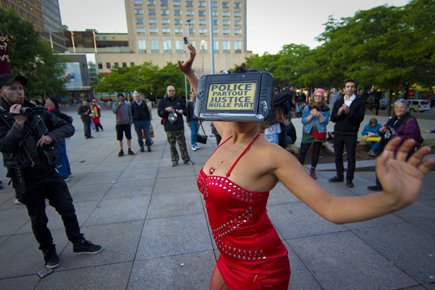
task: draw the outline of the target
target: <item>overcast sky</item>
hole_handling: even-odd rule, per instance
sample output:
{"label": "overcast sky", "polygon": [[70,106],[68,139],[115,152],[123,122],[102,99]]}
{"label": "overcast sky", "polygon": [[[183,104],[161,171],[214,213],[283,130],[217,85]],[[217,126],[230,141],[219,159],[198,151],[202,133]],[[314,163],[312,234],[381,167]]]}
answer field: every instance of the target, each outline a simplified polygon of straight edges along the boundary
{"label": "overcast sky", "polygon": [[[283,45],[291,43],[308,45],[311,49],[318,45],[315,38],[323,32],[325,23],[330,15],[337,19],[352,16],[359,10],[366,10],[378,6],[386,4],[390,6],[402,6],[407,4],[410,0],[268,0],[248,0],[247,7],[248,12],[247,19],[248,25],[247,48],[255,53],[262,54],[266,52],[274,54],[280,50]],[[126,18],[124,0],[59,0],[61,15],[63,24],[68,26],[70,30],[84,30],[88,28],[95,29],[99,32],[127,32]]]}

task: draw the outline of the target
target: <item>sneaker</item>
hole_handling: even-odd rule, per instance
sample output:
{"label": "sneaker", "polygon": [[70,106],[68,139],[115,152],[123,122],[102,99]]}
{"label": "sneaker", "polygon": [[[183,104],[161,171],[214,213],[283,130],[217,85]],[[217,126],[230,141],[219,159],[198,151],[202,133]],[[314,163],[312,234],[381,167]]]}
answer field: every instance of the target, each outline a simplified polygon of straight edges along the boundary
{"label": "sneaker", "polygon": [[310,171],[310,177],[312,177],[315,181],[317,178],[315,171],[315,168],[311,168]]}
{"label": "sneaker", "polygon": [[366,188],[370,191],[381,191],[383,190],[382,186],[374,185],[373,186],[369,186]]}
{"label": "sneaker", "polygon": [[369,156],[373,157],[377,156],[376,155],[371,149],[368,153]]}
{"label": "sneaker", "polygon": [[102,250],[102,246],[93,244],[93,243],[84,239],[81,242],[73,244],[73,252],[77,254],[96,254],[101,252]]}
{"label": "sneaker", "polygon": [[335,176],[335,177],[329,179],[329,182],[335,183],[336,182],[343,182],[344,178],[342,177]]}
{"label": "sneaker", "polygon": [[192,151],[196,151],[199,149],[197,147],[193,145],[192,147]]}
{"label": "sneaker", "polygon": [[43,251],[45,263],[45,266],[48,268],[53,269],[59,266],[60,265],[60,261],[56,251],[54,244],[51,249],[47,251]]}
{"label": "sneaker", "polygon": [[175,167],[178,165],[178,161],[176,161],[172,162],[172,165],[170,166]]}
{"label": "sneaker", "polygon": [[124,151],[122,150],[120,150],[118,154],[118,157],[120,157],[124,156]]}
{"label": "sneaker", "polygon": [[195,163],[193,161],[189,160],[185,161],[182,163],[185,165],[194,165]]}
{"label": "sneaker", "polygon": [[15,199],[14,203],[17,205],[21,205],[22,203],[17,199]]}
{"label": "sneaker", "polygon": [[132,156],[136,154],[129,148],[128,151],[128,155],[132,155]]}
{"label": "sneaker", "polygon": [[66,182],[70,180],[72,178],[68,177],[65,177],[67,178],[64,178],[65,183]]}

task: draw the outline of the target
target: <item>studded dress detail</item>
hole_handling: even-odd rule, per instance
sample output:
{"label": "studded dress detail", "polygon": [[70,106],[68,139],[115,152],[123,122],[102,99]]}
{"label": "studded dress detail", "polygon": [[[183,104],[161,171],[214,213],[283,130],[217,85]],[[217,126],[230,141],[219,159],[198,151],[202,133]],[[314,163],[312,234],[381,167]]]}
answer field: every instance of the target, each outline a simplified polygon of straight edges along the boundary
{"label": "studded dress detail", "polygon": [[[282,243],[267,214],[266,208],[269,192],[253,192],[245,189],[230,180],[230,174],[238,162],[260,135],[259,133],[247,146],[235,161],[225,176],[207,175],[202,168],[198,174],[197,185],[205,200],[208,217],[214,239],[220,254],[217,266],[229,289],[288,289],[290,274],[290,268],[287,249]],[[228,141],[231,137],[220,144],[218,148]]]}

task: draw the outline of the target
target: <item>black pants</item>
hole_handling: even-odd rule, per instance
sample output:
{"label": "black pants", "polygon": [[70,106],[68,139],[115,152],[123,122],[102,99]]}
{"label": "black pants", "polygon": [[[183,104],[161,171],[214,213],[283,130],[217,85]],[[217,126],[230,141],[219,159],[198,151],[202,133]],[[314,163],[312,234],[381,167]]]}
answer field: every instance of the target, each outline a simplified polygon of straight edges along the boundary
{"label": "black pants", "polygon": [[84,128],[84,134],[86,138],[90,138],[91,136],[91,123],[90,119],[86,119],[82,118],[82,120]]}
{"label": "black pants", "polygon": [[54,170],[44,177],[36,179],[30,179],[26,178],[26,198],[25,202],[31,222],[33,233],[40,246],[39,248],[43,251],[49,250],[53,244],[53,239],[50,231],[47,226],[48,220],[45,210],[46,206],[45,199],[48,199],[50,205],[54,207],[61,216],[68,239],[73,243],[78,243],[83,239],[75,212],[73,201],[67,186],[63,178],[58,175]]}
{"label": "black pants", "polygon": [[[316,168],[319,159],[320,151],[322,144],[322,142],[313,142],[312,144],[313,146],[311,164],[311,168]],[[298,159],[301,164],[303,165],[305,160],[306,155],[311,145],[311,143],[301,143],[301,145]]]}
{"label": "black pants", "polygon": [[355,158],[357,141],[357,134],[351,135],[345,135],[334,133],[334,144],[335,160],[337,176],[339,177],[343,177],[344,173],[343,158],[343,154],[344,146],[346,146],[348,166],[347,167],[347,171],[346,180],[352,181],[354,177],[354,173],[356,164]]}

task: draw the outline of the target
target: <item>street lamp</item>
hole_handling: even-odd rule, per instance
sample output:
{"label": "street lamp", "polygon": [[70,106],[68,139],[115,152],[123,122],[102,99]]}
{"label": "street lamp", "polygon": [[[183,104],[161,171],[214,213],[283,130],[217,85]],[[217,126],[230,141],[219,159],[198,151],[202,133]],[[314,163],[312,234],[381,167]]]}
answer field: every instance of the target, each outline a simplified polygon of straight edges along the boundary
{"label": "street lamp", "polygon": [[[185,90],[185,94],[186,104],[188,101],[188,90],[187,79],[185,75],[184,77]],[[190,20],[186,20],[186,35],[188,42],[190,42],[189,35],[190,35],[189,30],[189,28]],[[185,52],[187,55],[186,51]]]}
{"label": "street lamp", "polygon": [[205,40],[201,40],[200,43],[200,48],[202,59],[202,72],[204,75],[204,55],[206,47],[206,43],[207,44]]}

